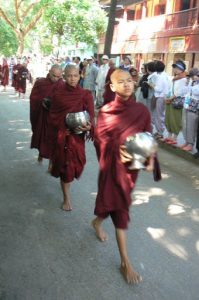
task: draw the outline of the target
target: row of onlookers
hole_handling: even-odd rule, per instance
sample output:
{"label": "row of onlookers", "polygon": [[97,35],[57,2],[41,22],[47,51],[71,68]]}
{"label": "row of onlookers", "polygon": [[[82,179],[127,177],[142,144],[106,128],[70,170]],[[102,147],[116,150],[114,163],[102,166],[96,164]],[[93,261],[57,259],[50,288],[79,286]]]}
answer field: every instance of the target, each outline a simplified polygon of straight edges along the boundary
{"label": "row of onlookers", "polygon": [[[198,129],[199,115],[199,71],[196,67],[187,71],[185,63],[181,60],[176,61],[172,66],[174,75],[172,78],[165,73],[165,64],[161,61],[153,61],[143,65],[141,69],[142,75],[140,76],[138,72],[132,65],[130,58],[126,56],[120,64],[120,68],[129,72],[134,80],[135,92],[136,101],[141,102],[146,105],[151,113],[153,127],[156,138],[168,144],[179,146],[182,150],[193,152],[195,144],[199,153]],[[96,107],[99,108],[110,101],[114,100],[114,93],[110,87],[110,78],[112,73],[115,69],[115,64],[113,59],[109,59],[108,55],[103,55],[101,59],[101,64],[99,67],[94,57],[90,56],[81,61],[80,57],[74,57],[72,60],[68,58],[58,61],[53,61],[50,63],[58,63],[64,69],[67,64],[74,64],[79,68],[80,76],[80,84],[83,88],[88,89],[92,92]],[[26,78],[31,79],[34,73],[31,69],[31,61],[25,60],[14,63],[11,59],[9,67],[5,57],[0,65],[0,80],[5,90],[9,80],[9,68],[11,73],[12,85],[19,93],[25,93]],[[184,143],[177,145],[177,138],[180,132],[183,132]],[[196,157],[199,156],[196,152]]]}
{"label": "row of onlookers", "polygon": [[[170,78],[164,71],[165,67],[164,63],[160,61],[151,62],[143,66],[143,75],[140,80],[138,89],[136,95],[137,100],[145,104],[149,109],[151,113],[153,125],[154,125],[156,138],[168,144],[179,146],[182,150],[193,152],[195,143],[197,151],[199,152],[198,138],[199,106],[199,71],[197,68],[193,68],[186,72],[186,65],[182,60],[178,60],[172,65],[174,77]],[[184,143],[177,145],[177,137],[182,130],[184,139]],[[194,157],[198,157],[198,153],[196,153]]]}

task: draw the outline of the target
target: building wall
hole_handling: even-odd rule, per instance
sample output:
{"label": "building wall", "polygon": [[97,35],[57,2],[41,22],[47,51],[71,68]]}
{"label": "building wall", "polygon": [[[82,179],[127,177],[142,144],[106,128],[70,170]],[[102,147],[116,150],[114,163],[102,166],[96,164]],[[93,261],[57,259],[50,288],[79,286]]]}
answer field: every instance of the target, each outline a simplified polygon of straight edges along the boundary
{"label": "building wall", "polygon": [[[197,0],[197,8],[178,12],[181,6],[181,0],[175,1],[177,0],[150,0],[146,2],[144,0],[142,4],[138,3],[130,6],[130,8],[135,10],[135,21],[129,21],[125,19],[126,17],[120,21],[119,25],[115,26],[115,30],[112,47],[112,54],[122,56],[127,55],[131,55],[134,65],[140,67],[143,62],[147,62],[156,59],[162,59],[167,65],[167,71],[171,73],[171,64],[178,58],[184,59],[188,67],[199,65],[199,37],[198,14],[199,0]],[[165,5],[165,10],[166,14],[155,16],[159,10],[158,4]],[[189,7],[192,8],[195,1],[194,0],[190,0]],[[99,53],[103,50],[102,42],[98,49],[99,49]],[[160,11],[162,12],[162,6]]]}

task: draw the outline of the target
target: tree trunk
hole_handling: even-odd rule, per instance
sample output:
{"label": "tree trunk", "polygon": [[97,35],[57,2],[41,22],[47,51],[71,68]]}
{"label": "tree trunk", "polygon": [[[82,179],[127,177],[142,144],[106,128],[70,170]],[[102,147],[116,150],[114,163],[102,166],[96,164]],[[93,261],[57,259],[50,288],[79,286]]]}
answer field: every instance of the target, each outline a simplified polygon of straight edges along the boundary
{"label": "tree trunk", "polygon": [[24,37],[19,37],[18,35],[17,39],[18,37],[18,45],[17,54],[18,56],[22,56],[24,49]]}
{"label": "tree trunk", "polygon": [[117,0],[111,0],[111,4],[109,12],[109,17],[107,29],[106,34],[105,40],[104,53],[105,54],[109,56],[110,56],[111,52],[111,49],[113,37],[115,23],[116,9],[117,4]]}

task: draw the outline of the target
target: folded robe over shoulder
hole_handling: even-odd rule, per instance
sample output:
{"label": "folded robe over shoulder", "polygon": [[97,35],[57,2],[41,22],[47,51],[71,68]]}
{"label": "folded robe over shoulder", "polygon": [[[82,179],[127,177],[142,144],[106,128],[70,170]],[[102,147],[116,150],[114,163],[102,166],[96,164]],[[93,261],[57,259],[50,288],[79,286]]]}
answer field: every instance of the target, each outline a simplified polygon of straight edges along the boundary
{"label": "folded robe over shoulder", "polygon": [[94,104],[92,95],[90,91],[83,89],[79,86],[75,87],[69,86],[66,82],[63,87],[55,92],[53,98],[51,107],[49,115],[49,120],[50,124],[54,129],[56,133],[55,133],[54,146],[51,157],[53,167],[51,174],[56,177],[60,177],[65,182],[71,182],[75,178],[79,178],[83,170],[84,166],[86,162],[85,151],[85,134],[76,135],[72,133],[67,129],[65,121],[66,114],[72,112],[88,111],[90,115],[92,127],[91,129],[90,136],[92,138],[94,127]]}
{"label": "folded robe over shoulder", "polygon": [[36,81],[31,92],[30,97],[30,120],[33,134],[32,135],[31,144],[31,148],[35,148],[39,150],[41,156],[45,158],[49,158],[50,152],[49,154],[49,149],[47,140],[48,134],[48,111],[44,108],[42,104],[43,102],[43,98],[48,97],[52,97],[54,90],[64,84],[62,80],[56,82],[52,82],[48,76],[45,78],[41,78]]}
{"label": "folded robe over shoulder", "polygon": [[131,203],[131,192],[134,187],[137,178],[138,172],[137,170],[128,171],[128,166],[122,163],[120,158],[119,151],[120,145],[123,145],[127,137],[135,134],[139,132],[144,132],[146,131],[151,132],[151,121],[150,114],[146,107],[140,103],[136,103],[131,97],[126,101],[121,100],[120,96],[116,96],[115,100],[102,107],[98,115],[97,125],[96,125],[94,142],[96,147],[97,154],[99,161],[99,167],[100,169],[98,181],[98,192],[96,200],[95,214],[98,215],[111,212],[118,210],[128,210]]}

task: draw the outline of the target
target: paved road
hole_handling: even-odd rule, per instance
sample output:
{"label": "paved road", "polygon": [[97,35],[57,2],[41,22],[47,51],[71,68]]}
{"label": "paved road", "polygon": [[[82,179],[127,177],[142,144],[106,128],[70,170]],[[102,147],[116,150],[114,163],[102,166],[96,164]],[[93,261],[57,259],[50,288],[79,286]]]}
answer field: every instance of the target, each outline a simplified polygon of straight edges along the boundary
{"label": "paved road", "polygon": [[103,244],[96,240],[94,232],[90,226],[90,222],[93,217],[93,211],[97,186],[97,164],[93,147],[91,143],[87,144],[87,164],[83,177],[72,185],[73,211],[65,214],[60,208],[61,203],[61,194],[58,181],[47,174],[47,161],[40,165],[36,163],[37,152],[29,149],[31,132],[29,122],[29,112],[28,99],[22,100],[16,99],[13,94],[8,92],[0,95],[0,159],[1,172],[0,183],[0,300],[142,300],[194,300],[199,299],[199,237],[198,233],[199,219],[199,178],[198,167],[161,149],[159,154],[162,166],[164,180],[159,183],[154,183],[150,174],[141,173],[134,195],[134,204],[131,211],[132,220],[128,233],[128,241],[129,255],[135,267],[142,274],[144,281],[138,286],[128,286],[124,281],[118,270],[119,266],[119,257],[114,236],[114,231],[110,220],[105,221],[105,228],[109,235],[109,241]]}

